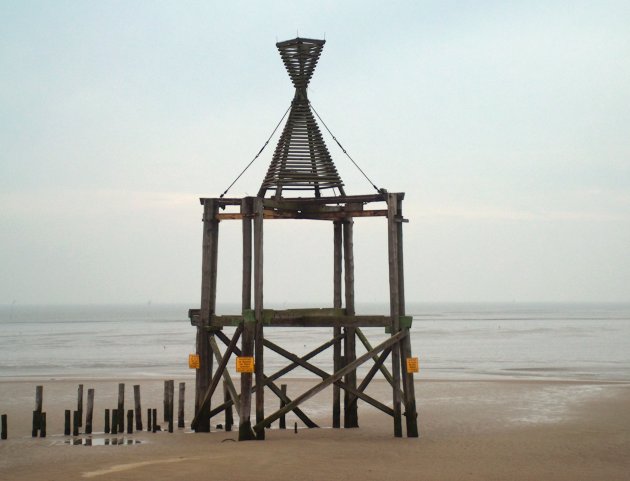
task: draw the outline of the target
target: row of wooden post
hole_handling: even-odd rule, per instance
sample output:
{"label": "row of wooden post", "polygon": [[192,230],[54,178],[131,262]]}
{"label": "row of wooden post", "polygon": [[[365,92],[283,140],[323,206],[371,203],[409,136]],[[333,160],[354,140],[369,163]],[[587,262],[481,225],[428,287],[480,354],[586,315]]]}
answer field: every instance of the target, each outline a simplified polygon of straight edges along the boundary
{"label": "row of wooden post", "polygon": [[[124,405],[125,383],[120,383],[118,387],[118,398],[117,409],[111,410],[111,425],[110,421],[110,409],[105,409],[105,417],[104,432],[115,434],[125,432]],[[84,385],[79,383],[77,395],[77,410],[65,410],[64,417],[64,434],[78,436],[83,426],[83,397]],[[43,386],[36,386],[35,403],[32,425],[32,437],[46,437],[46,414],[43,410]],[[135,416],[135,431],[143,431],[140,385],[134,385],[134,410],[127,410],[127,433],[132,434]],[[164,381],[164,421],[168,424],[168,432],[173,432],[174,416],[174,380]],[[84,434],[92,434],[93,425],[94,389],[88,389]],[[184,413],[185,409],[185,383],[181,382],[179,385],[178,416],[177,424],[179,429],[185,427]],[[161,429],[157,422],[157,409],[148,409],[148,426],[147,430],[155,432]],[[7,415],[3,413],[0,434],[0,439],[8,439],[8,424]]]}

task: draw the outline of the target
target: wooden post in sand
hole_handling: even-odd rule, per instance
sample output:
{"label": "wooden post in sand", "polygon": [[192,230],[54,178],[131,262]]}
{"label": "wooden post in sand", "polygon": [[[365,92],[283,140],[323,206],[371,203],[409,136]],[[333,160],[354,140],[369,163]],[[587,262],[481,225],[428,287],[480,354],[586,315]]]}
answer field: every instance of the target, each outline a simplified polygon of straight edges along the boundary
{"label": "wooden post in sand", "polygon": [[169,432],[173,432],[174,414],[174,380],[170,380],[168,383],[168,408],[167,419],[169,427]]}
{"label": "wooden post in sand", "polygon": [[[347,315],[355,316],[354,285],[354,266],[353,243],[353,218],[348,218],[343,223],[344,270],[346,311]],[[344,428],[354,428],[358,427],[358,406],[354,396],[347,391],[344,392]],[[354,327],[345,327],[345,332],[344,347],[346,362],[350,365],[356,358],[356,335]],[[345,377],[344,382],[353,389],[356,389],[357,383],[356,369],[350,371]]]}
{"label": "wooden post in sand", "polygon": [[47,422],[46,417],[46,412],[42,412],[40,416],[40,435],[41,439],[46,437],[46,426]]}
{"label": "wooden post in sand", "polygon": [[2,414],[1,417],[1,422],[0,439],[5,440],[8,438],[8,423],[7,414]]}
{"label": "wooden post in sand", "polygon": [[42,411],[43,401],[43,386],[36,386],[35,406],[35,410],[33,411],[32,430],[32,437],[37,437],[40,427],[41,422],[40,419]]}
{"label": "wooden post in sand", "polygon": [[185,404],[185,383],[180,381],[178,392],[179,392],[178,401],[178,428],[184,428],[185,426],[184,418]]}
{"label": "wooden post in sand", "polygon": [[133,431],[133,423],[134,411],[130,408],[127,412],[127,433],[132,435]]}
{"label": "wooden post in sand", "polygon": [[[286,418],[284,414],[279,418],[279,429],[286,429]],[[286,398],[287,394],[287,384],[281,384],[281,391],[284,398]],[[281,410],[286,404],[285,402],[282,398],[280,401],[280,406]]]}
{"label": "wooden post in sand", "polygon": [[[247,197],[242,199],[241,203],[242,223],[243,245],[242,286],[242,311],[251,310],[252,265],[252,230],[253,198]],[[251,408],[252,374],[243,372],[241,374],[241,387],[239,425],[239,441],[254,439],[254,434],[251,423]],[[252,357],[254,353],[254,346],[255,324],[250,322],[244,322],[241,343],[242,356],[248,357]]]}
{"label": "wooden post in sand", "polygon": [[209,330],[211,316],[215,314],[216,300],[217,274],[218,246],[219,220],[217,218],[218,204],[212,200],[204,202],[202,254],[202,275],[200,321],[197,328],[196,343],[196,350],[199,357],[199,367],[196,371],[195,416],[199,420],[195,428],[195,432],[210,432],[210,402],[204,404],[204,398],[212,380],[213,356],[210,344],[210,338],[213,334]]}
{"label": "wooden post in sand", "polygon": [[[105,434],[109,434],[110,432],[110,411],[109,409],[105,409],[104,422],[104,430]],[[69,421],[69,411],[65,411],[68,415],[68,423]]]}
{"label": "wooden post in sand", "polygon": [[152,410],[153,409],[149,408],[147,410],[147,432],[152,432]]}
{"label": "wooden post in sand", "polygon": [[118,421],[119,413],[118,409],[114,409],[113,408],[112,413],[111,434],[118,434],[119,420]]}
{"label": "wooden post in sand", "polygon": [[69,410],[65,410],[64,415],[64,435],[69,436],[71,433],[71,411]]}
{"label": "wooden post in sand", "polygon": [[[412,372],[408,372],[406,368],[406,360],[412,356],[410,335],[407,335],[401,342],[401,364],[405,411],[406,429],[407,437],[418,437],[417,409],[416,408],[414,378]],[[399,312],[400,316],[405,316],[405,306],[404,272],[403,251],[403,226],[402,199],[399,194],[392,194],[396,196],[396,234],[398,270],[398,296]],[[400,329],[409,333],[409,327],[404,326]]]}
{"label": "wooden post in sand", "polygon": [[224,402],[227,406],[225,410],[225,431],[228,432],[232,431],[233,422],[233,412],[232,405],[227,405],[231,399],[227,382],[224,380],[223,385]]}
{"label": "wooden post in sand", "polygon": [[93,415],[94,393],[94,389],[88,389],[87,408],[85,420],[85,434],[92,434],[93,425]]}
{"label": "wooden post in sand", "polygon": [[134,397],[135,419],[135,425],[137,431],[143,431],[142,415],[141,400],[140,385],[134,385]]}
{"label": "wooden post in sand", "polygon": [[152,428],[152,432],[155,433],[156,433],[158,429],[157,418],[157,409],[152,409],[153,424]]}
{"label": "wooden post in sand", "polygon": [[119,383],[118,390],[118,402],[117,415],[118,413],[117,420],[118,420],[117,427],[117,432],[124,433],[124,411],[125,413],[124,407],[125,387],[125,383]]}
{"label": "wooden post in sand", "polygon": [[77,392],[77,410],[79,414],[79,427],[83,427],[83,394],[84,388],[83,384],[79,384]]}
{"label": "wooden post in sand", "polygon": [[[333,307],[340,310],[342,306],[342,262],[343,258],[342,229],[342,225],[341,221],[333,221],[334,232],[333,247],[333,261],[334,265],[333,272]],[[333,428],[340,428],[340,389],[338,385],[333,385],[333,397],[332,420]],[[335,372],[341,369],[341,340],[337,340],[333,346],[333,369]],[[342,329],[339,325],[333,328],[333,337],[338,337],[341,333]]]}
{"label": "wooden post in sand", "polygon": [[[388,194],[387,200],[388,208],[388,249],[389,271],[390,303],[391,331],[392,336],[396,334],[400,331],[400,300],[399,285],[398,238],[398,230],[396,225],[398,210],[398,198],[396,194]],[[394,432],[394,437],[402,437],[402,419],[400,386],[401,372],[401,361],[400,342],[393,345],[391,354],[392,364],[392,375],[394,383],[393,388]]]}
{"label": "wooden post in sand", "polygon": [[[264,209],[262,199],[254,198],[254,301],[256,325],[255,330],[255,363],[256,399],[256,425],[265,419],[264,408],[264,346],[263,317],[263,234]],[[265,430],[262,429],[255,433],[258,440],[265,440]]]}
{"label": "wooden post in sand", "polygon": [[79,428],[80,421],[79,416],[79,414],[78,410],[74,410],[76,411],[73,411],[73,436],[78,436],[80,431]]}

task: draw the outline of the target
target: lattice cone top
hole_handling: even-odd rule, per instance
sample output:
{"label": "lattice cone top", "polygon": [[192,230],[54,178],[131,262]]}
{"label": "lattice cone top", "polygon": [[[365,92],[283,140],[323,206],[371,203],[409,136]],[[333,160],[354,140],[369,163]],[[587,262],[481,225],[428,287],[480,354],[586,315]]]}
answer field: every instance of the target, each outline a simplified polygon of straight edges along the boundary
{"label": "lattice cone top", "polygon": [[305,38],[298,38],[281,42],[276,44],[286,68],[296,89],[306,88],[312,76],[326,40],[303,39]]}
{"label": "lattice cone top", "polygon": [[298,38],[281,42],[276,44],[286,68],[296,90],[288,118],[275,151],[266,176],[257,195],[263,198],[267,190],[275,190],[275,197],[281,197],[283,190],[304,191],[313,191],[316,197],[320,197],[320,190],[337,188],[341,195],[345,195],[342,182],[322,137],[321,132],[313,115],[307,96],[307,88],[326,40]]}

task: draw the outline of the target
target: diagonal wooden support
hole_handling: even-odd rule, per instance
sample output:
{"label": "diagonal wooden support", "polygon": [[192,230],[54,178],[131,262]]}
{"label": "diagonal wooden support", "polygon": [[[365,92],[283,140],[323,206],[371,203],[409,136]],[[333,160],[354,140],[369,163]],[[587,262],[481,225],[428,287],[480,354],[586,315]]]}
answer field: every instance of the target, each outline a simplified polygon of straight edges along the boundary
{"label": "diagonal wooden support", "polygon": [[[300,365],[294,362],[268,376],[265,381],[265,386],[268,386],[275,393],[274,388],[277,388],[277,385],[271,386],[273,382],[299,366]],[[307,361],[321,353],[340,340],[344,338],[344,334],[340,334],[300,358],[306,362]],[[226,409],[227,407],[239,404],[233,399],[232,399],[211,410],[209,416],[211,418]],[[221,331],[217,331],[215,334],[226,346],[229,345],[230,339]],[[223,373],[229,376],[229,374],[227,370]]]}
{"label": "diagonal wooden support", "polygon": [[[271,380],[267,376],[263,376],[263,387],[266,386],[288,405],[292,400],[282,393],[280,388]],[[308,427],[318,427],[318,425],[311,420],[300,408],[296,408],[292,410],[296,416]],[[224,404],[215,409],[210,412],[210,417],[220,412],[230,404],[225,402]],[[241,356],[241,350],[235,345],[233,350],[237,356]],[[229,339],[222,332],[223,336],[217,336],[224,342]],[[251,391],[252,393],[256,391],[256,386],[252,386]]]}
{"label": "diagonal wooden support", "polygon": [[[356,327],[356,333],[362,343],[367,351],[372,350],[372,346],[367,338],[360,328]],[[380,369],[382,374],[392,387],[394,384],[393,377],[385,365],[381,365]],[[378,357],[374,355],[373,359],[376,363],[378,361]]]}
{"label": "diagonal wooden support", "polygon": [[[358,391],[363,392],[367,387],[379,369],[387,358],[391,352],[391,348],[388,348],[383,351],[357,389]],[[357,398],[356,398],[350,402],[357,403]]]}
{"label": "diagonal wooden support", "polygon": [[[240,418],[240,407],[239,396],[232,379],[228,369],[223,369],[223,377],[227,387],[228,392],[237,413]],[[210,345],[215,357],[217,364],[220,364],[223,357],[215,340],[213,335],[210,341]],[[214,417],[211,414],[210,417]]]}
{"label": "diagonal wooden support", "polygon": [[[307,362],[303,361],[296,355],[287,351],[268,340],[264,340],[264,345],[269,348],[288,359],[299,364],[306,369],[325,379],[330,376],[330,374]],[[358,397],[380,410],[390,415],[393,415],[393,410],[384,404],[368,395],[359,391],[358,389],[340,380],[335,382],[335,384],[354,396]]]}
{"label": "diagonal wooden support", "polygon": [[255,425],[253,430],[257,431],[262,429],[293,409],[298,406],[303,402],[309,399],[340,379],[349,372],[355,369],[376,354],[394,345],[409,334],[404,331],[400,331],[394,334],[387,340],[383,342],[370,351],[361,356],[345,366],[341,369],[301,395],[285,406],[266,418],[262,422]]}
{"label": "diagonal wooden support", "polygon": [[203,400],[199,406],[197,413],[191,423],[191,428],[195,429],[197,426],[202,412],[208,405],[216,387],[217,387],[231,355],[234,350],[243,330],[242,324],[236,328],[234,335],[228,346],[215,374],[212,379],[212,382],[205,394]]}

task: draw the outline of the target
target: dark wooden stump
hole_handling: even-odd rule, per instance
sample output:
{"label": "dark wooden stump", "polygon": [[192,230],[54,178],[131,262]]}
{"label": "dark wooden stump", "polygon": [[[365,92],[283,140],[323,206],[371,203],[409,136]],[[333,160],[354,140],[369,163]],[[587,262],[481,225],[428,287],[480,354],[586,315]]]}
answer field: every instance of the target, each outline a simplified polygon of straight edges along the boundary
{"label": "dark wooden stump", "polygon": [[108,434],[110,433],[110,411],[109,409],[105,409],[104,422],[104,431],[107,435]]}
{"label": "dark wooden stump", "polygon": [[141,400],[140,385],[134,385],[134,397],[135,419],[135,423],[136,431],[142,431],[143,429],[142,415]]}
{"label": "dark wooden stump", "polygon": [[93,426],[93,416],[94,394],[94,389],[88,389],[88,393],[87,406],[85,421],[85,434],[92,434]]}

